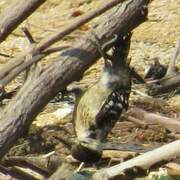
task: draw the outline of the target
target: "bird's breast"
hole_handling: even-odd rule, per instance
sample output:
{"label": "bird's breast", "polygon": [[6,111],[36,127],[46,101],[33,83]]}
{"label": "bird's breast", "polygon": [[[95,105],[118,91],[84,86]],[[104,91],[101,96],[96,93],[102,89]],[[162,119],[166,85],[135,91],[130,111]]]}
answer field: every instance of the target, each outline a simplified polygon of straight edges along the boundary
{"label": "bird's breast", "polygon": [[110,94],[111,94],[112,90],[105,87],[104,88],[102,87],[100,88],[98,84],[97,84],[93,86],[88,90],[86,92],[80,100],[77,106],[76,112],[75,123],[75,130],[78,138],[84,136],[82,137],[86,137],[89,136],[92,131],[91,129],[94,129],[91,127],[95,127],[96,129],[96,117],[99,112],[101,109],[104,103],[107,99]]}

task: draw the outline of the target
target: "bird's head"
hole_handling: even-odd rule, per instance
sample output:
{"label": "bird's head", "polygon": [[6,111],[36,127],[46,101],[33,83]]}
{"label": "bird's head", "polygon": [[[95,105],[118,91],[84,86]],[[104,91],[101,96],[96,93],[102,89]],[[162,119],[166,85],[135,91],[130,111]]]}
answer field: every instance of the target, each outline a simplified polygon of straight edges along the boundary
{"label": "bird's head", "polygon": [[72,146],[71,152],[73,157],[78,160],[86,163],[94,163],[98,162],[101,158],[102,154],[102,148],[101,143],[100,143],[97,141],[93,139],[89,139],[88,137],[88,140],[79,142]]}

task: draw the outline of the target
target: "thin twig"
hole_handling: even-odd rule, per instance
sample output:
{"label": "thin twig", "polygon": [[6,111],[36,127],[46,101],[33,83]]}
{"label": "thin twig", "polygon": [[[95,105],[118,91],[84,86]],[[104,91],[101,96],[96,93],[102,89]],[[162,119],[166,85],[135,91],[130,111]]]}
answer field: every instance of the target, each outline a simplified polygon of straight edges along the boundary
{"label": "thin twig", "polygon": [[169,63],[169,64],[166,76],[171,76],[175,74],[177,74],[176,67],[176,61],[178,56],[180,52],[180,38],[178,38],[176,43],[175,50],[173,54],[173,58],[172,59]]}
{"label": "thin twig", "polygon": [[51,54],[54,53],[58,52],[69,47],[70,46],[63,46],[61,47],[51,48],[46,50],[45,52],[40,54],[33,57],[28,61],[26,61],[22,64],[21,64],[15,68],[7,75],[2,79],[0,81],[0,87],[4,87],[5,86],[10,82],[21,72],[25,70],[31,66],[33,64],[38,62],[42,59]]}
{"label": "thin twig", "polygon": [[48,47],[61,39],[66,35],[70,33],[85,23],[86,23],[92,19],[100,15],[109,9],[118,4],[124,1],[125,0],[111,0],[111,1],[103,5],[97,9],[95,10],[93,10],[84,15],[79,19],[77,20],[72,24],[71,24],[65,28],[51,36],[41,41],[37,46],[38,50],[41,51],[42,51]]}
{"label": "thin twig", "polygon": [[12,58],[12,56],[2,53],[0,53],[0,57],[1,56],[9,58]]}
{"label": "thin twig", "polygon": [[46,54],[42,54],[34,56],[31,60],[25,62],[16,68],[14,69],[6,76],[1,80],[0,81],[0,87],[4,87],[6,85],[16,77],[16,75],[17,75],[24,70],[31,66],[32,64],[37,62],[46,56],[48,55]]}
{"label": "thin twig", "polygon": [[23,27],[22,30],[30,43],[31,44],[35,43],[35,41],[29,30],[25,27]]}

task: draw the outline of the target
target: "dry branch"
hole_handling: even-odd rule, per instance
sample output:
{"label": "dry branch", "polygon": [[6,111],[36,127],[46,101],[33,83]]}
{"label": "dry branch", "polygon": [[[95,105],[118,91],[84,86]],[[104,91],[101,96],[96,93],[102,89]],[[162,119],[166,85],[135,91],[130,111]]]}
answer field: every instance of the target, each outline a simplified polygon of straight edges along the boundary
{"label": "dry branch", "polygon": [[123,160],[128,159],[129,159],[138,155],[140,155],[136,152],[128,151],[112,150],[103,150],[102,160],[103,159],[111,159],[109,160],[114,159],[118,160],[116,159],[120,160],[119,161],[123,159]]}
{"label": "dry branch", "polygon": [[64,163],[64,159],[57,154],[53,153],[49,153],[49,154],[37,156],[38,155],[32,156],[20,156],[6,157],[3,161],[3,165],[7,167],[12,167],[17,166],[25,168],[28,168],[44,176],[50,176],[58,167]]}
{"label": "dry branch", "polygon": [[85,23],[98,16],[107,10],[111,8],[124,0],[113,0],[109,2],[102,6],[98,9],[91,11],[85,15],[78,19],[72,24],[69,25],[63,29],[54,34],[49,37],[48,37],[43,40],[38,44],[37,44],[36,48],[30,49],[26,52],[24,52],[13,59],[4,65],[4,67],[0,69],[0,79],[1,79],[5,76],[14,68],[18,66],[23,63],[25,56],[29,54],[37,54],[43,51],[50,46],[60,40],[66,35],[72,32],[79,27]]}
{"label": "dry branch", "polygon": [[145,129],[147,128],[147,123],[146,123],[143,121],[139,119],[132,116],[125,115],[124,118],[128,121],[135,123],[137,126],[142,128]]}
{"label": "dry branch", "polygon": [[172,138],[176,140],[180,140],[180,134],[172,133],[171,133],[167,135],[169,138]]}
{"label": "dry branch", "polygon": [[7,58],[11,58],[13,57],[7,54],[1,53],[0,52],[0,56],[2,56]]}
{"label": "dry branch", "polygon": [[0,19],[0,43],[5,40],[10,33],[22,22],[38,8],[39,6],[45,2],[45,0],[24,0],[18,1],[20,0],[16,0],[1,14]]}
{"label": "dry branch", "polygon": [[176,74],[177,73],[176,68],[176,62],[178,55],[180,52],[180,38],[178,38],[176,44],[175,50],[171,61],[169,63],[168,69],[166,75],[167,76],[171,76]]}
{"label": "dry branch", "polygon": [[[0,130],[0,158],[4,155],[18,138],[21,137],[24,132],[26,132],[33,120],[36,116],[53,97],[60,91],[64,89],[70,83],[82,77],[84,71],[94,63],[98,59],[99,55],[98,49],[91,39],[93,39],[91,33],[90,33],[78,39],[78,40],[74,45],[74,47],[63,52],[60,56],[58,61],[54,62],[43,72],[38,72],[31,78],[33,79],[28,78],[24,85],[17,94],[5,108],[2,114],[0,119],[1,123]],[[146,20],[148,0],[128,0],[123,6],[119,6],[106,18],[102,21],[100,25],[96,27],[95,32],[99,37],[100,41],[106,41],[112,37],[114,33],[123,36],[127,33],[131,31],[141,23]]]}
{"label": "dry branch", "polygon": [[169,174],[173,176],[177,176],[180,177],[180,164],[174,163],[175,162],[171,162],[165,165],[165,166],[167,169]]}
{"label": "dry branch", "polygon": [[[4,66],[0,71],[0,87],[1,89],[11,81],[17,75],[24,70],[29,67],[34,63],[39,61],[46,56],[53,52],[51,49],[47,49],[46,52],[40,52],[42,51],[54,43],[61,39],[67,34],[71,32],[77,28],[91,19],[101,14],[105,11],[119,3],[124,0],[114,0],[95,10],[90,12],[79,20],[60,31],[43,40],[38,44],[34,45],[32,49],[30,47],[28,51],[21,54],[16,58],[12,59],[11,61],[4,65]],[[23,28],[23,30],[26,36],[29,40],[31,42],[34,44],[35,41],[29,31],[25,28]],[[35,54],[37,56],[35,57],[32,56],[32,59],[29,59],[28,62],[24,62],[25,55],[26,56],[31,54]]]}
{"label": "dry branch", "polygon": [[142,155],[140,155],[132,159],[117,165],[97,171],[93,177],[94,180],[98,179],[99,180],[106,180],[112,178],[116,176],[121,175],[127,171],[127,170],[132,169],[135,167],[137,167],[141,169],[146,170],[150,168],[154,165],[160,162],[174,158],[178,155],[180,155],[180,140],[178,140],[173,142],[156,149],[148,152]]}
{"label": "dry branch", "polygon": [[23,27],[22,30],[27,38],[30,44],[36,43],[35,42],[35,41],[29,30],[25,27]]}
{"label": "dry branch", "polygon": [[[18,57],[13,59],[4,66],[1,70],[1,75],[0,73],[1,78],[0,85],[1,89],[6,85],[13,79],[21,72],[32,65],[34,63],[39,61],[46,56],[53,52],[51,49],[46,50],[46,52],[39,52],[45,49],[49,46],[61,39],[68,33],[72,32],[75,29],[84,23],[88,21],[94,17],[101,14],[108,9],[114,6],[124,0],[114,0],[109,3],[106,4],[100,8],[94,11],[89,12],[89,13],[79,20],[66,28],[65,27],[62,31],[58,32],[51,36],[43,40],[43,41],[36,45],[37,47],[34,46],[28,50],[28,53],[27,52],[23,53],[19,56]],[[23,30],[30,43],[34,43],[35,42],[32,36],[28,30],[27,28],[23,28]],[[36,54],[36,57],[32,57],[28,62],[24,62],[25,55],[29,55],[28,54]]]}
{"label": "dry branch", "polygon": [[97,9],[92,11],[91,11],[83,16],[78,20],[77,20],[71,25],[63,29],[59,32],[58,32],[51,36],[41,41],[37,46],[37,51],[42,51],[53,44],[61,39],[66,35],[70,33],[85,23],[98,16],[105,12],[107,10],[120,3],[124,1],[125,0],[111,0],[111,1],[103,5]]}
{"label": "dry branch", "polygon": [[[73,171],[70,165],[66,164],[63,164],[63,165],[59,167],[55,173],[54,172],[52,176],[47,179],[50,180],[58,180],[56,179],[61,180],[70,179],[75,179],[75,177],[73,178]],[[78,179],[77,177],[76,179]]]}
{"label": "dry branch", "polygon": [[16,77],[15,76],[19,74],[19,73],[27,68],[32,65],[32,64],[37,62],[41,59],[47,56],[49,54],[42,54],[44,53],[37,55],[35,56],[30,60],[24,63],[20,66],[17,67],[10,72],[10,74],[9,74],[4,78],[1,80],[0,81],[0,87],[4,87],[6,85],[12,80]]}
{"label": "dry branch", "polygon": [[178,75],[174,75],[176,76],[169,77],[161,81],[160,83],[151,85],[148,90],[148,94],[154,96],[160,94],[166,93],[169,92],[173,90],[176,90],[179,86],[180,88],[180,74]]}
{"label": "dry branch", "polygon": [[0,81],[0,86],[1,88],[5,86],[12,80],[21,72],[28,68],[33,64],[38,62],[39,61],[43,58],[47,56],[52,53],[59,51],[60,51],[69,47],[70,46],[61,46],[63,47],[52,48],[48,49],[42,53],[38,54],[39,55],[34,56],[27,61],[13,69],[11,72],[2,79]]}
{"label": "dry branch", "polygon": [[137,117],[139,119],[141,119],[150,124],[159,124],[166,128],[167,129],[171,131],[176,133],[180,133],[180,121],[175,119],[166,117],[159,114],[151,113],[150,113],[139,108],[134,107],[130,109],[129,112],[131,115]]}

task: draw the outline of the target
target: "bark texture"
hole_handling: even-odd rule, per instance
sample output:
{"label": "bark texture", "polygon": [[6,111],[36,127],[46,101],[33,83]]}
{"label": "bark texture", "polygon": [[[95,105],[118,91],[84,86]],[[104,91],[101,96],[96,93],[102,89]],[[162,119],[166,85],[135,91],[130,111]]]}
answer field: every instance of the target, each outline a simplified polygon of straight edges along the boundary
{"label": "bark texture", "polygon": [[4,11],[5,12],[1,14],[0,19],[0,43],[5,40],[10,33],[23,21],[36,10],[39,6],[45,2],[45,0],[24,0],[18,1],[20,0],[16,0]]}

